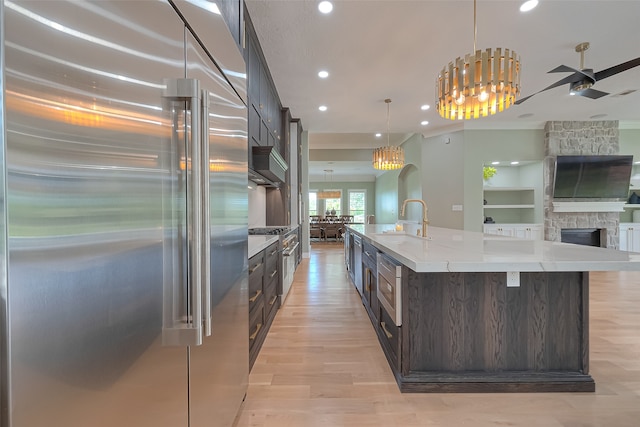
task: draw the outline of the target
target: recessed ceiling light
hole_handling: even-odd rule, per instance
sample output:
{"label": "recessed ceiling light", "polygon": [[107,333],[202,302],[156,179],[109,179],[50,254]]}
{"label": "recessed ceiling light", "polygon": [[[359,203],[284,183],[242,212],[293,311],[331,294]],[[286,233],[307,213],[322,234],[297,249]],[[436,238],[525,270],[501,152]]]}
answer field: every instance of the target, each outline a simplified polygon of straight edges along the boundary
{"label": "recessed ceiling light", "polygon": [[428,125],[429,123],[429,121],[423,120],[425,121],[421,121],[421,125],[424,126]]}
{"label": "recessed ceiling light", "polygon": [[497,165],[501,163],[498,161],[494,161],[490,163],[493,165]]}
{"label": "recessed ceiling light", "polygon": [[525,118],[532,117],[533,115],[533,113],[524,113],[526,114],[522,114],[516,117],[520,118]]}
{"label": "recessed ceiling light", "polygon": [[383,135],[380,133],[376,133],[375,136],[377,138],[379,138]]}
{"label": "recessed ceiling light", "polygon": [[429,109],[430,107],[430,105],[426,104],[421,106],[421,110],[425,111]]}
{"label": "recessed ceiling light", "polygon": [[607,116],[607,114],[601,113],[602,114],[597,114],[590,116],[590,118],[595,119],[602,118]]}
{"label": "recessed ceiling light", "polygon": [[318,72],[318,76],[323,79],[328,77],[329,75],[328,71],[324,70],[322,70]]}
{"label": "recessed ceiling light", "polygon": [[321,105],[320,107],[319,105],[319,110],[324,112],[325,111],[327,110],[327,106],[323,105]]}
{"label": "recessed ceiling light", "polygon": [[329,1],[322,1],[318,4],[318,8],[321,13],[327,14],[331,12],[333,8],[333,4]]}
{"label": "recessed ceiling light", "polygon": [[513,161],[509,164],[514,165],[520,164],[519,163],[519,161]]}
{"label": "recessed ceiling light", "polygon": [[520,7],[520,11],[523,12],[527,12],[535,8],[538,4],[538,0],[527,0],[529,1],[525,1]]}

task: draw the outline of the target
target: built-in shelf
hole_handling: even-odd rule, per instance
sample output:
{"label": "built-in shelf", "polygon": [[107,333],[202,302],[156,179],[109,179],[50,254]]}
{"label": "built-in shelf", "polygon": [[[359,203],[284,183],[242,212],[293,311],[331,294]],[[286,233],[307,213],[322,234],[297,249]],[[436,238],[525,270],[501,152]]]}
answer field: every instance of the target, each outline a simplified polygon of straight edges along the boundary
{"label": "built-in shelf", "polygon": [[640,204],[625,204],[624,207],[624,209],[640,209]]}
{"label": "built-in shelf", "polygon": [[531,223],[534,219],[535,197],[535,189],[531,187],[497,186],[483,186],[484,203],[483,210],[486,218],[501,223]]}

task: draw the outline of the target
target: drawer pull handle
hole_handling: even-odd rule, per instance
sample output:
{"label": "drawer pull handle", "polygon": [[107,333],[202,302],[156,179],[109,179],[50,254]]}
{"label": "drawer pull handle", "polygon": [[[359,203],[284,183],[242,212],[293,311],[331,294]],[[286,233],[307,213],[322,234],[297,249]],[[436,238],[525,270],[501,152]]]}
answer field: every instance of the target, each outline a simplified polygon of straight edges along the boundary
{"label": "drawer pull handle", "polygon": [[381,326],[387,338],[389,339],[393,338],[393,334],[392,334],[388,331],[386,327],[386,323],[385,322],[381,322]]}
{"label": "drawer pull handle", "polygon": [[254,340],[256,337],[262,326],[261,322],[256,325],[256,330],[249,338],[250,340]]}
{"label": "drawer pull handle", "polygon": [[254,267],[249,269],[249,274],[251,274],[259,268],[263,263],[261,262],[257,264]]}
{"label": "drawer pull handle", "polygon": [[367,251],[364,252],[367,257],[371,257],[371,254]]}
{"label": "drawer pull handle", "polygon": [[272,300],[269,303],[270,306],[274,304],[277,299],[277,296],[273,296]]}
{"label": "drawer pull handle", "polygon": [[273,278],[277,272],[277,269],[276,269],[270,274],[270,278]]}
{"label": "drawer pull handle", "polygon": [[262,292],[262,290],[257,290],[254,296],[250,298],[249,299],[250,302],[254,302],[259,296]]}
{"label": "drawer pull handle", "polygon": [[270,254],[269,252],[269,257],[270,257],[276,254],[278,250],[276,249],[274,249]]}

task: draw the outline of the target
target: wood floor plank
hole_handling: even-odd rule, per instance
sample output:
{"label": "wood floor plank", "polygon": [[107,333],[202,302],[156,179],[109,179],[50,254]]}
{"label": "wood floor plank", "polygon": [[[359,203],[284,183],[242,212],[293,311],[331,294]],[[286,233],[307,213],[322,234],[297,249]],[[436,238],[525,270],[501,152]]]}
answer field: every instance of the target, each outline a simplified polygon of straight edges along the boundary
{"label": "wood floor plank", "polygon": [[359,296],[348,280],[342,246],[325,244],[312,247],[311,258],[303,260],[296,273],[289,297],[278,312],[249,378],[250,382],[246,400],[236,422],[235,427],[333,427],[340,426],[369,427],[468,426],[579,427],[636,427],[640,425],[640,272],[591,273],[589,298],[590,310],[590,371],[596,382],[596,393],[440,394],[400,393]]}

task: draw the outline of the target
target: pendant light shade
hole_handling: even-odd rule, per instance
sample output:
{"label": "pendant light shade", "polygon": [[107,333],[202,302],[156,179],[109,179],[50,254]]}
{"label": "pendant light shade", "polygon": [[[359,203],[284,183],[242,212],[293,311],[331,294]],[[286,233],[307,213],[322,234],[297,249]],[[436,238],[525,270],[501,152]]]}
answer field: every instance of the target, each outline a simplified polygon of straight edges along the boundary
{"label": "pendant light shade", "polygon": [[399,169],[404,166],[404,149],[400,146],[390,146],[389,137],[390,132],[389,128],[390,118],[390,107],[391,99],[385,99],[385,103],[387,104],[387,146],[385,146],[374,149],[373,154],[373,167],[378,170],[390,170]]}
{"label": "pendant light shade", "polygon": [[436,78],[437,109],[441,117],[453,120],[472,119],[492,115],[505,110],[514,104],[520,92],[520,59],[514,50],[499,48],[482,50],[476,50],[476,0],[474,0],[474,48],[472,53],[455,59],[442,69]]}

